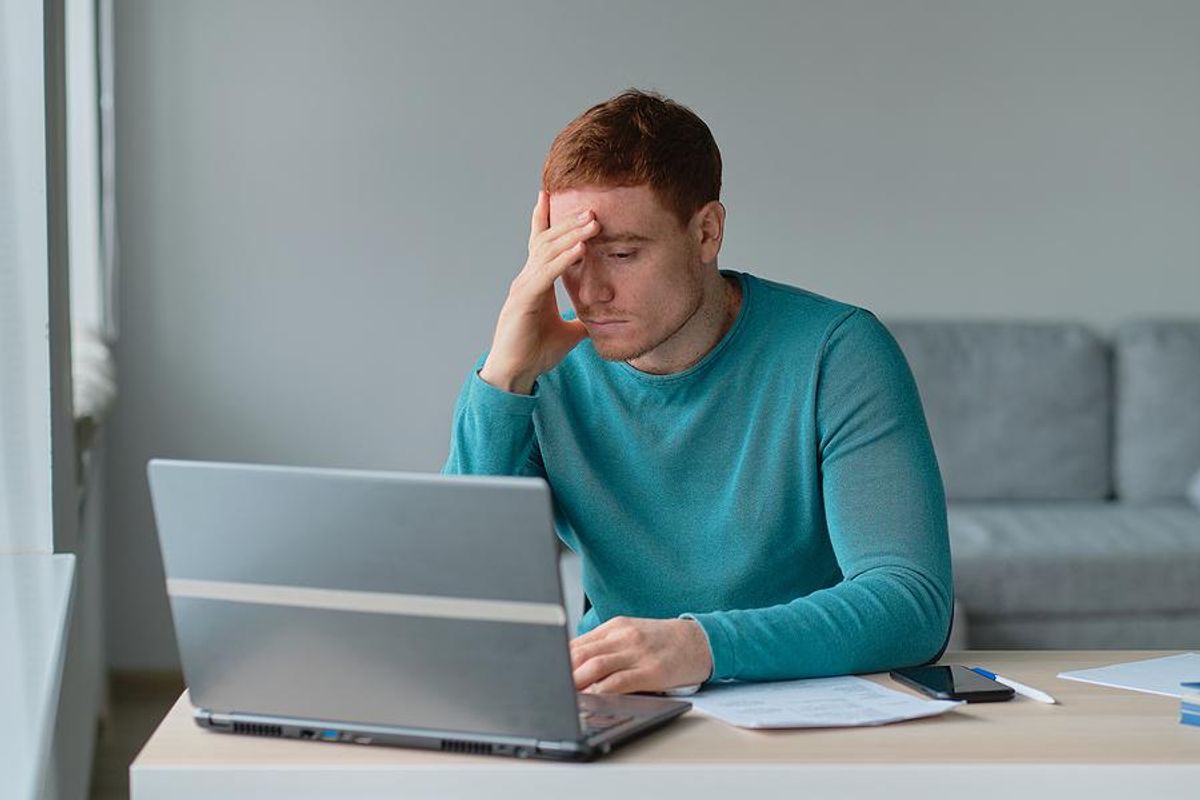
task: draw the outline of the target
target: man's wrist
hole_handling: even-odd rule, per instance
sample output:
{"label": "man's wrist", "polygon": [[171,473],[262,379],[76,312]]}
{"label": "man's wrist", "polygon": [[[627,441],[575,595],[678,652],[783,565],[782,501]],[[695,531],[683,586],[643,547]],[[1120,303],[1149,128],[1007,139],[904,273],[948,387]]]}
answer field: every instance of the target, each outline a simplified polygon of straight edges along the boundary
{"label": "man's wrist", "polygon": [[707,665],[704,676],[699,682],[706,682],[712,677],[715,666],[714,653],[713,655],[707,633],[699,621],[691,617],[681,617],[680,620],[685,623],[689,623],[690,637],[695,644],[695,650],[701,662]]}
{"label": "man's wrist", "polygon": [[492,386],[501,390],[516,394],[531,395],[536,378],[532,378],[516,375],[491,368],[485,363],[478,373],[480,379]]}

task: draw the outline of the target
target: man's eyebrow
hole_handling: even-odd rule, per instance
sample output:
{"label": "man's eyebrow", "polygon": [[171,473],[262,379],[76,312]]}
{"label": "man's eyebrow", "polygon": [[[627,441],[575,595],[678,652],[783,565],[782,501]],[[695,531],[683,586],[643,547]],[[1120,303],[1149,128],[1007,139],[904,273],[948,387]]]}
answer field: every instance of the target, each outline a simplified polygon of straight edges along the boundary
{"label": "man's eyebrow", "polygon": [[610,232],[605,232],[591,238],[589,241],[600,243],[619,242],[633,242],[637,243],[653,241],[652,238],[638,233],[626,231],[614,231]]}

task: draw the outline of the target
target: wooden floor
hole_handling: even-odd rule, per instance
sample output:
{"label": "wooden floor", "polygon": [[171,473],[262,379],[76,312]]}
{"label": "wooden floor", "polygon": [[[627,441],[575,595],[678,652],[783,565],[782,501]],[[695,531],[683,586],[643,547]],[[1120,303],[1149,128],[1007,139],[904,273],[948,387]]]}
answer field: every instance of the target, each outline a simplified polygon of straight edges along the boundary
{"label": "wooden floor", "polygon": [[183,675],[174,673],[116,673],[110,678],[109,717],[101,725],[96,745],[90,797],[94,800],[125,800],[129,795],[128,766],[184,688]]}

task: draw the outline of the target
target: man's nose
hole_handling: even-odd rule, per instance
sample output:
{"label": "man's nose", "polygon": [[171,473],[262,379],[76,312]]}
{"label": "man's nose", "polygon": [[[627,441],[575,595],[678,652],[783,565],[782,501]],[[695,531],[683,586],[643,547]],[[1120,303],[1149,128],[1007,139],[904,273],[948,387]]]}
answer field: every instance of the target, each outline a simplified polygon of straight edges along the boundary
{"label": "man's nose", "polygon": [[580,300],[584,306],[591,306],[610,302],[614,295],[611,283],[604,267],[593,258],[586,258],[580,271],[578,290]]}

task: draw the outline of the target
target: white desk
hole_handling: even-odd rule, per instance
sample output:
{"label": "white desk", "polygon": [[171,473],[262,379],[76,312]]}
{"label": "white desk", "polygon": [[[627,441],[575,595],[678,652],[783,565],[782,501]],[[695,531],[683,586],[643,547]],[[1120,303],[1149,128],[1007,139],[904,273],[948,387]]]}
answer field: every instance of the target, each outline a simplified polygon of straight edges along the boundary
{"label": "white desk", "polygon": [[[1053,796],[1099,798],[1200,797],[1200,729],[1178,724],[1178,700],[1057,679],[1056,672],[1168,654],[1148,651],[1050,652],[969,652],[948,654],[943,663],[978,663],[1057,696],[1061,705],[1048,706],[1020,698],[1004,703],[974,704],[938,717],[873,728],[779,731],[753,731],[734,728],[694,712],[592,764],[566,764],[377,747],[263,739],[202,731],[192,722],[186,694],[181,697],[131,767],[132,800],[287,796],[290,800],[370,797],[605,798],[643,796],[761,800],[765,798],[885,797],[891,800],[960,794],[973,799]],[[900,687],[885,676],[872,677],[886,685]]]}
{"label": "white desk", "polygon": [[14,555],[0,555],[0,712],[4,716],[0,728],[0,797],[39,798],[45,780],[59,697],[71,612],[75,556],[42,554]]}

